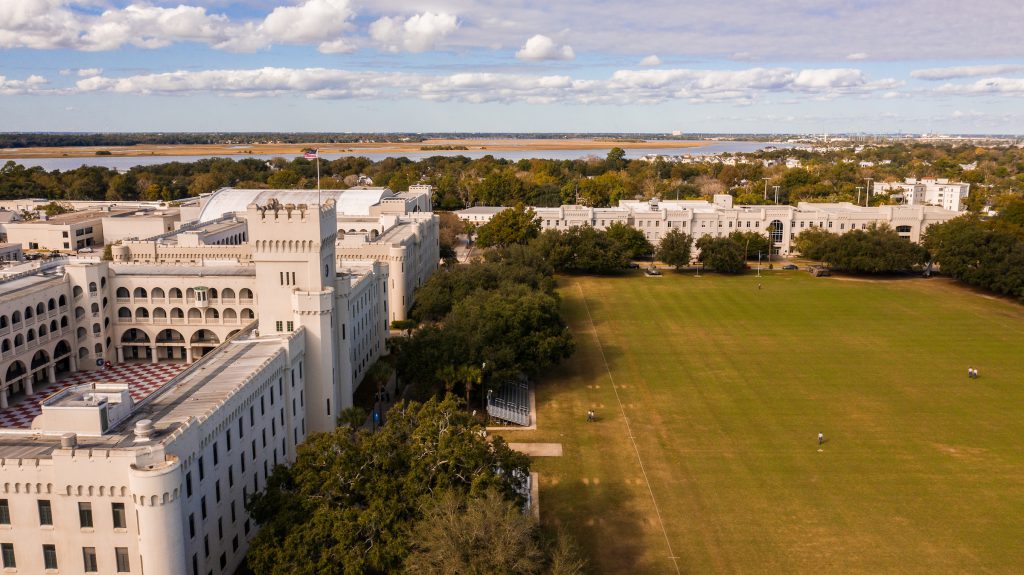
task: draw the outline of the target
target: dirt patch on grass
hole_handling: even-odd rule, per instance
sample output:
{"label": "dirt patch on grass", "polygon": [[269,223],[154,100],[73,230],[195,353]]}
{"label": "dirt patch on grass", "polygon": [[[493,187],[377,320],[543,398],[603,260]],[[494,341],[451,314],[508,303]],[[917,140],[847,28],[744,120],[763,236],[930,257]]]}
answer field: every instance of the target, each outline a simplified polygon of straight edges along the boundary
{"label": "dirt patch on grass", "polygon": [[987,453],[987,449],[982,448],[962,446],[956,446],[937,443],[933,443],[932,445],[941,452],[956,458],[960,458],[977,457]]}

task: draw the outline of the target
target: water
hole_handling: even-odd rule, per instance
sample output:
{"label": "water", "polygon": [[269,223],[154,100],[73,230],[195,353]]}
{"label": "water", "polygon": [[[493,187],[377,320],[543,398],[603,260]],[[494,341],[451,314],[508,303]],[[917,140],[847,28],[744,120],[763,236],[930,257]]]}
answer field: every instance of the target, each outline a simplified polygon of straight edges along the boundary
{"label": "water", "polygon": [[[97,166],[126,171],[133,167],[178,162],[194,162],[203,158],[226,157],[238,160],[249,158],[267,160],[277,157],[290,157],[279,154],[236,154],[230,155],[124,156],[114,156],[42,158],[0,158],[0,167],[11,159],[27,167],[39,166],[48,171],[56,170],[67,171],[83,166]],[[610,143],[606,149],[517,150],[503,151],[475,150],[384,152],[363,152],[357,151],[322,155],[322,159],[331,160],[343,157],[361,156],[377,161],[390,157],[405,157],[415,161],[434,156],[465,156],[475,160],[490,154],[496,158],[517,161],[523,159],[575,160],[593,156],[603,158],[614,145]],[[660,148],[626,149],[626,158],[636,158],[649,154],[670,155],[707,155],[723,153],[746,153],[755,152],[767,146],[782,148],[795,148],[799,145],[785,143],[744,141],[726,141],[722,142],[710,142],[705,145],[689,148]]]}

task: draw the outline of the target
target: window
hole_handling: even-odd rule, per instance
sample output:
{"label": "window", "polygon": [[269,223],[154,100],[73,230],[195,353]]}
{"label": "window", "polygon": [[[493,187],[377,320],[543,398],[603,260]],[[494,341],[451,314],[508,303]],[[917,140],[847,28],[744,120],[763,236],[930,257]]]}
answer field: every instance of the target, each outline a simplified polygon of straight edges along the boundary
{"label": "window", "polygon": [[115,550],[117,572],[122,573],[130,572],[130,566],[129,562],[128,549],[124,547],[117,547]]}
{"label": "window", "polygon": [[82,502],[78,504],[79,511],[80,525],[81,528],[93,528],[93,521],[91,503],[86,502]]}
{"label": "window", "polygon": [[276,331],[280,332],[283,331],[283,322],[281,321],[276,321],[275,323]]}
{"label": "window", "polygon": [[186,496],[191,497],[192,495],[192,486],[191,473],[190,471],[185,474],[186,492]]}
{"label": "window", "polygon": [[216,502],[220,502],[221,497],[221,493],[219,480],[215,481],[215,498]]}
{"label": "window", "polygon": [[53,525],[53,509],[50,505],[50,499],[40,499],[37,503],[39,510],[39,525]]}
{"label": "window", "polygon": [[6,525],[10,525],[11,521],[10,516],[9,504],[7,499],[0,499],[0,524]]}
{"label": "window", "polygon": [[218,465],[219,461],[219,450],[218,443],[214,442],[212,446],[213,452],[213,463],[215,466]]}
{"label": "window", "polygon": [[204,495],[201,499],[201,515],[202,519],[206,519],[207,517],[207,512],[206,499]]}
{"label": "window", "polygon": [[290,332],[294,331],[294,322],[292,321],[287,321],[286,323],[287,327],[287,331]]}
{"label": "window", "polygon": [[110,510],[114,517],[114,529],[128,529],[128,522],[124,512],[124,503],[112,503],[110,506]]}
{"label": "window", "polygon": [[56,554],[55,545],[49,544],[45,544],[42,546],[44,566],[45,569],[58,569],[57,556]]}
{"label": "window", "polygon": [[98,567],[96,553],[94,547],[83,547],[83,556],[84,572],[98,572]]}
{"label": "window", "polygon": [[208,535],[204,535],[204,557],[209,557],[209,542]]}
{"label": "window", "polygon": [[2,556],[2,563],[5,568],[16,568],[16,563],[13,545],[12,543],[2,543],[0,546],[0,556]]}
{"label": "window", "polygon": [[202,457],[201,455],[198,459],[199,480],[202,481],[204,478],[205,473],[204,472],[204,462]]}
{"label": "window", "polygon": [[195,538],[195,525],[194,514],[189,514],[188,521],[190,538]]}

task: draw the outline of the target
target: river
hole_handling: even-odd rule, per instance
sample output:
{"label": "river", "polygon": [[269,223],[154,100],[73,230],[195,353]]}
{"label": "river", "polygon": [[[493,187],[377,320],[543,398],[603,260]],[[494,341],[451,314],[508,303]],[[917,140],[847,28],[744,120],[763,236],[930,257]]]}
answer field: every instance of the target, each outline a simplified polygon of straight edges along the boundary
{"label": "river", "polygon": [[[226,157],[238,160],[249,158],[269,160],[282,154],[236,154],[229,155],[98,156],[94,157],[22,158],[0,158],[0,166],[11,160],[28,167],[39,166],[48,171],[58,170],[65,171],[74,169],[84,165],[105,167],[125,171],[133,167],[176,162],[193,162],[201,159],[215,157]],[[366,152],[356,151],[321,155],[322,159],[331,160],[343,157],[362,156],[377,161],[390,157],[405,157],[415,161],[434,156],[465,156],[476,160],[490,154],[496,158],[517,161],[523,159],[575,160],[591,156],[604,157],[614,144],[610,143],[607,149],[514,150],[499,151],[477,150],[387,152]],[[705,145],[687,148],[658,148],[626,149],[626,158],[637,158],[648,154],[671,155],[709,155],[723,153],[746,153],[755,152],[768,146],[783,148],[800,147],[795,144],[772,142],[740,141],[711,141]]]}

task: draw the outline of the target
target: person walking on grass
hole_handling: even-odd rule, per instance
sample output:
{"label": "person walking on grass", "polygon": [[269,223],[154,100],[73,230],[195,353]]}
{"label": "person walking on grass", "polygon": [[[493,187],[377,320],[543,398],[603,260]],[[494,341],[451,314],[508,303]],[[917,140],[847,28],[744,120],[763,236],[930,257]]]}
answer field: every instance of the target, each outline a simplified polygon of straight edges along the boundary
{"label": "person walking on grass", "polygon": [[819,447],[823,444],[824,440],[824,436],[822,432],[819,432],[818,437],[818,443]]}

